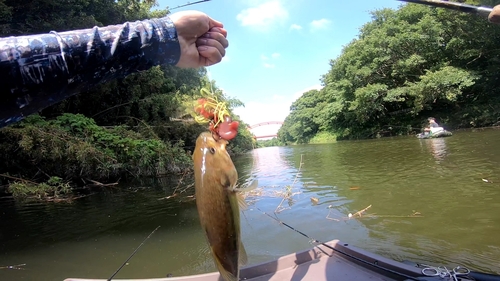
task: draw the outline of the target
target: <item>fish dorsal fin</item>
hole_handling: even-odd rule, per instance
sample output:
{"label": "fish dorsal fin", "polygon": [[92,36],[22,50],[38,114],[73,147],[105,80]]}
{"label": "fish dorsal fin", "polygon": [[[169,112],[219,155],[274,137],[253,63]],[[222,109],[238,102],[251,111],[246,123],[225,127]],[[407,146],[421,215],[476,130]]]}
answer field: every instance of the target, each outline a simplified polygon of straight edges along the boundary
{"label": "fish dorsal fin", "polygon": [[244,246],[242,242],[243,241],[240,241],[239,252],[239,266],[244,265],[248,262],[248,259],[246,251]]}

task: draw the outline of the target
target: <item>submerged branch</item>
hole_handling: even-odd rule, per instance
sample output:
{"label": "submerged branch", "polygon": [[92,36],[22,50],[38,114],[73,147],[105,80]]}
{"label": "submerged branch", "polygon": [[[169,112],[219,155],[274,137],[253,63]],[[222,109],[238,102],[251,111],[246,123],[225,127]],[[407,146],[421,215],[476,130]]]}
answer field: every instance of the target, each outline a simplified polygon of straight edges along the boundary
{"label": "submerged branch", "polygon": [[368,214],[364,214],[366,211],[372,207],[372,205],[370,205],[363,209],[353,214],[350,213],[346,216],[337,218],[331,217],[332,206],[327,207],[330,209],[326,217],[326,219],[336,221],[345,221],[357,218],[418,218],[423,217],[420,212],[415,211],[410,215],[384,215]]}
{"label": "submerged branch", "polygon": [[299,167],[295,176],[294,180],[291,185],[285,187],[285,191],[282,196],[282,199],[280,203],[275,210],[274,213],[278,213],[284,210],[289,209],[291,208],[289,207],[282,207],[282,205],[287,199],[289,202],[289,206],[293,205],[293,201],[292,197],[297,194],[301,194],[300,193],[293,193],[292,190],[293,187],[296,183],[298,179],[299,174],[304,163],[303,160],[303,154],[301,154],[300,162]]}

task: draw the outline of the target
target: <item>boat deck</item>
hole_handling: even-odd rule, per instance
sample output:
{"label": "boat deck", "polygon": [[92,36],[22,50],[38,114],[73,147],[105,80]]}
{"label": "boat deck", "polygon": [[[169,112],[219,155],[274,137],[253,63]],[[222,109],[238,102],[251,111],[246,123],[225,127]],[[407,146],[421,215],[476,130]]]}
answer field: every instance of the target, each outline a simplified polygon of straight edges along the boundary
{"label": "boat deck", "polygon": [[[397,272],[411,276],[416,276],[420,275],[420,270],[412,266],[397,262],[351,246],[344,244],[337,240],[334,240],[324,244],[330,246],[320,245],[316,246],[312,249],[284,256],[276,260],[260,264],[242,268],[240,272],[240,280],[257,281],[290,280],[294,281],[303,280],[313,280],[317,281],[326,280],[339,280],[380,281],[405,280],[406,278],[386,272],[379,271],[368,264],[376,264]],[[218,281],[223,281],[218,272],[202,274],[188,276],[144,279],[113,279],[123,281]],[[64,281],[104,281],[107,279],[87,279],[69,278]],[[344,255],[337,253],[334,249],[339,250],[356,258],[346,258]],[[366,262],[364,264],[356,261],[353,259],[360,259]]]}

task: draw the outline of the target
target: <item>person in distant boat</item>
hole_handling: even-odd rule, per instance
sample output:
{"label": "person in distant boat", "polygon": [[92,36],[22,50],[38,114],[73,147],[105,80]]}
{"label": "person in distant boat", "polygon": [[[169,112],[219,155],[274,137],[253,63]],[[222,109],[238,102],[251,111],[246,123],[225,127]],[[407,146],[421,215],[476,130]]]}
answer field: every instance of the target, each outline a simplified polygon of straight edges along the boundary
{"label": "person in distant boat", "polygon": [[444,130],[443,127],[442,127],[436,122],[435,118],[431,117],[428,118],[429,126],[425,128],[424,127],[424,132],[429,133],[435,133]]}

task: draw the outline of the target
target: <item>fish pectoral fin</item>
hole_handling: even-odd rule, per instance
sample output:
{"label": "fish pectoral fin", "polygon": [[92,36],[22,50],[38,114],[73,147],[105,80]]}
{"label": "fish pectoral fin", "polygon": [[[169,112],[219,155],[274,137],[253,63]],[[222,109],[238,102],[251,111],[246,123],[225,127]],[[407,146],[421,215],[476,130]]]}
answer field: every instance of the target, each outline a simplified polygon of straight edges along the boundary
{"label": "fish pectoral fin", "polygon": [[226,281],[239,281],[238,278],[239,280],[238,276],[234,276],[233,274],[226,270],[217,256],[214,256],[214,259],[217,267],[222,278]]}
{"label": "fish pectoral fin", "polygon": [[239,265],[245,265],[248,261],[248,259],[246,251],[244,246],[242,242],[243,241],[240,241],[239,252]]}
{"label": "fish pectoral fin", "polygon": [[242,188],[235,188],[236,191],[241,192],[247,192],[257,188],[258,186],[258,180],[253,180],[251,184],[246,187]]}
{"label": "fish pectoral fin", "polygon": [[244,210],[243,211],[247,209],[248,207],[247,202],[246,204],[245,198],[242,193],[237,193],[236,196],[238,205],[240,210]]}
{"label": "fish pectoral fin", "polygon": [[249,207],[248,206],[242,193],[245,192],[252,190],[258,187],[258,182],[257,180],[253,180],[251,184],[248,186],[244,188],[236,188],[232,189],[236,192],[236,196],[239,208],[241,209],[239,210],[245,210]]}

